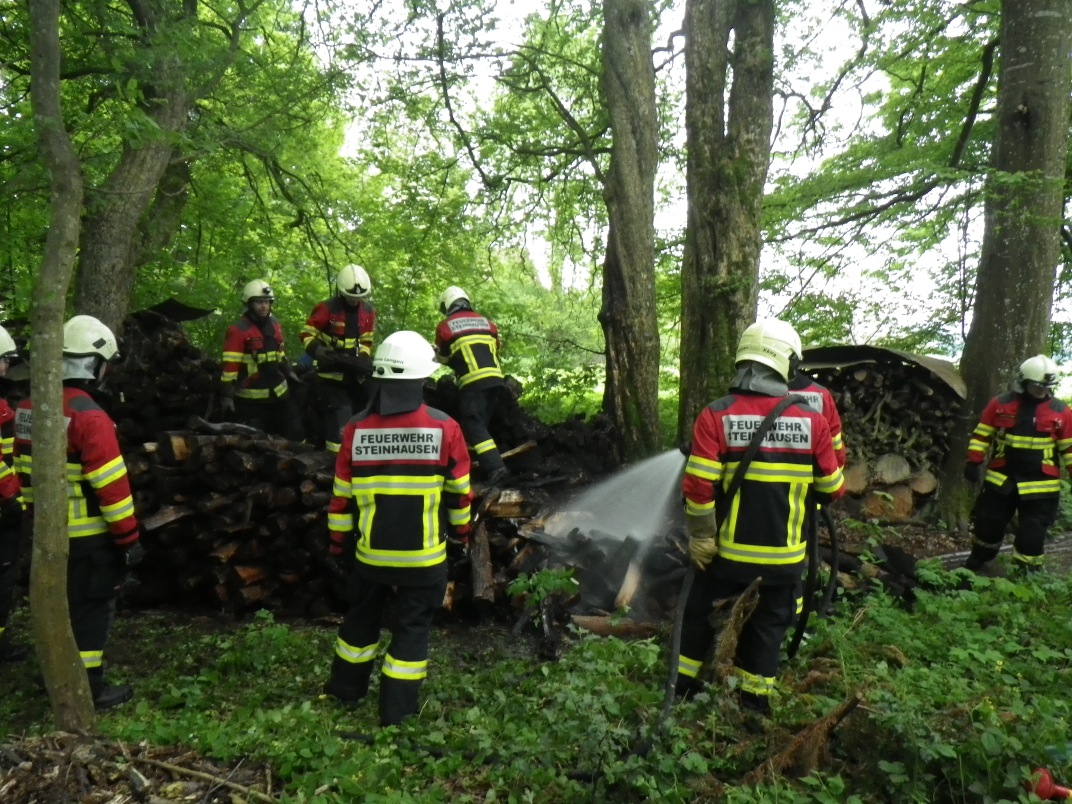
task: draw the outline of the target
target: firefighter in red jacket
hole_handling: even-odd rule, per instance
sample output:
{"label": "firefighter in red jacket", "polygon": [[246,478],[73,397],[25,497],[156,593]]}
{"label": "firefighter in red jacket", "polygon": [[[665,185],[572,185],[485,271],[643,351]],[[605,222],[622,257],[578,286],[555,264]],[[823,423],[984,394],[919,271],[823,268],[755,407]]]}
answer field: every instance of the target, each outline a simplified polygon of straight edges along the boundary
{"label": "firefighter in red jacket", "polygon": [[304,434],[300,414],[289,389],[287,379],[297,379],[286,358],[283,334],[279,322],[271,313],[275,296],[266,280],[257,279],[247,283],[242,290],[242,299],[246,309],[242,316],[227,329],[223,345],[220,393],[221,409],[224,414],[233,414],[238,421],[294,441],[302,441]]}
{"label": "firefighter in red jacket", "polygon": [[453,419],[423,403],[423,381],[438,368],[432,346],[416,332],[400,331],[388,336],[376,351],[370,405],[345,425],[336,465],[333,493],[328,515],[331,555],[350,564],[347,592],[350,604],[338,634],[330,678],[323,691],[344,703],[354,703],[366,696],[379,643],[385,604],[394,597],[394,617],[390,626],[392,638],[383,660],[379,694],[379,714],[382,725],[392,725],[417,712],[419,687],[427,674],[429,634],[435,610],[442,604],[447,578],[445,530],[466,542],[470,526],[470,461],[461,429]]}
{"label": "firefighter in red jacket", "polygon": [[[116,336],[103,324],[92,316],[78,315],[69,320],[63,328],[63,413],[67,423],[68,532],[70,547],[68,566],[68,598],[72,630],[86,672],[96,709],[106,709],[129,700],[134,693],[129,685],[108,684],[104,681],[103,653],[114,614],[117,594],[128,568],[138,563],[144,555],[125,464],[119,449],[114,423],[87,392],[102,380],[109,361],[117,356]],[[15,420],[15,465],[29,510],[33,510],[33,407],[30,399],[18,403]]]}
{"label": "firefighter in red jacket", "polygon": [[[995,558],[1002,545],[1006,528],[1015,514],[1017,521],[1012,557],[1024,569],[1037,569],[1042,565],[1045,537],[1057,517],[1062,469],[1072,475],[1072,412],[1066,404],[1052,396],[1057,383],[1057,366],[1051,358],[1040,354],[1027,359],[1020,366],[1012,391],[991,399],[983,411],[968,446],[965,477],[971,484],[983,480],[983,488],[974,505],[972,515],[974,530],[972,549],[964,567],[975,571]],[[991,446],[993,450],[991,460],[986,463]]]}
{"label": "firefighter in red jacket", "polygon": [[341,270],[336,279],[337,295],[317,304],[309,315],[300,337],[307,354],[316,362],[326,449],[332,452],[338,452],[342,429],[354,413],[362,409],[369,399],[364,383],[372,372],[372,347],[376,313],[367,300],[372,286],[367,272],[358,265],[348,265]]}
{"label": "firefighter in red jacket", "polygon": [[843,439],[841,418],[832,394],[827,388],[800,371],[798,367],[803,358],[801,341],[799,335],[791,329],[795,339],[793,345],[794,359],[790,364],[789,393],[804,397],[812,408],[823,415],[827,422],[831,434],[833,446],[839,467],[844,468],[846,461],[846,452]]}
{"label": "firefighter in red jacket", "polygon": [[500,342],[497,327],[491,320],[473,311],[468,294],[458,286],[450,286],[440,296],[439,311],[447,317],[436,327],[435,342],[438,359],[453,368],[459,390],[458,418],[468,443],[478,460],[482,475],[492,485],[505,481],[510,474],[488,429],[502,394],[507,390],[499,359]]}
{"label": "firefighter in red jacket", "polygon": [[[0,494],[0,661],[19,661],[26,658],[29,652],[27,647],[13,643],[6,627],[12,610],[22,541],[22,514],[23,508],[18,480],[13,468],[14,426],[14,413],[6,399],[0,398]],[[5,375],[12,359],[17,357],[16,345],[7,330],[0,326],[0,378]]]}
{"label": "firefighter in red jacket", "polygon": [[[805,565],[806,541],[805,527],[815,502],[827,502],[844,494],[844,478],[836,460],[826,419],[806,404],[793,403],[780,414],[764,438],[733,500],[721,499],[756,430],[767,415],[786,395],[795,334],[787,323],[772,319],[755,322],[743,332],[736,354],[737,372],[730,386],[730,394],[710,404],[695,421],[691,451],[683,480],[690,557],[698,571],[685,607],[678,671],[677,694],[690,695],[700,689],[700,668],[714,633],[708,620],[713,601],[738,595],[757,578],[762,578],[758,604],[742,628],[735,659],[741,706],[768,715],[783,639],[794,618],[796,591]],[[715,521],[720,505],[727,511],[723,522]]]}

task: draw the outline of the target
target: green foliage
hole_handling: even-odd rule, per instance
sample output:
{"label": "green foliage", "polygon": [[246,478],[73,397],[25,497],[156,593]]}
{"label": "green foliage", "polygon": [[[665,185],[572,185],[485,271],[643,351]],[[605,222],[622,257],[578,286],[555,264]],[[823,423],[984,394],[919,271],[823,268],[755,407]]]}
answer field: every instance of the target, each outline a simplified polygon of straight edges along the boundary
{"label": "green foliage", "polygon": [[566,600],[576,594],[579,587],[578,581],[573,577],[574,567],[568,569],[560,568],[541,570],[531,575],[520,573],[507,587],[507,592],[510,596],[521,600],[526,609],[538,610],[544,601],[556,595]]}
{"label": "green foliage", "polygon": [[[880,593],[842,600],[837,616],[821,621],[795,661],[784,666],[774,700],[775,720],[765,732],[748,731],[728,696],[716,688],[676,705],[664,732],[651,732],[661,710],[667,658],[661,640],[624,641],[571,632],[560,662],[534,663],[530,646],[494,625],[435,631],[420,715],[400,727],[377,727],[375,674],[369,702],[348,710],[318,696],[332,659],[334,628],[280,623],[264,613],[241,627],[217,627],[171,615],[121,616],[114,639],[125,657],[142,657],[139,669],[124,668],[137,691],[135,702],[103,715],[99,728],[113,739],[188,746],[225,762],[242,758],[268,764],[295,802],[398,801],[646,801],[810,802],[1026,800],[1022,785],[1032,767],[1046,763],[1059,778],[1072,776],[1068,737],[1072,713],[1066,690],[1072,679],[1072,579],[1041,573],[1016,580],[985,578],[928,564],[921,567],[921,579],[934,588],[919,591],[913,611]],[[854,694],[863,702],[839,727],[825,762],[806,776],[745,785],[743,778],[786,747],[792,736]],[[49,715],[28,664],[0,677],[0,716],[8,734],[38,733],[49,728]],[[556,593],[573,582],[562,573],[527,577],[521,583],[531,595]]]}

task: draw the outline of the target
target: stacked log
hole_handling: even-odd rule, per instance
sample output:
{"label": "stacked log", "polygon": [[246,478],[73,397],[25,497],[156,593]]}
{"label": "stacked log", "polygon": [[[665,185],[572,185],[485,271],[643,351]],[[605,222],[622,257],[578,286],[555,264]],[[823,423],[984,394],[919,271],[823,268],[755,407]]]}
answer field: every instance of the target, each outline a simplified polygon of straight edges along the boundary
{"label": "stacked log", "polygon": [[194,418],[187,429],[162,432],[156,440],[127,449],[126,460],[147,550],[146,561],[137,569],[137,584],[128,590],[128,599],[141,605],[182,604],[239,610],[262,606],[289,613],[318,615],[340,606],[340,591],[326,559],[327,537],[326,512],[333,480],[334,456],[310,446],[269,437],[261,431],[234,424],[214,424]]}
{"label": "stacked log", "polygon": [[870,520],[905,522],[918,517],[938,489],[938,477],[948,451],[964,398],[963,384],[951,363],[879,347],[857,346],[806,350],[803,371],[831,391],[841,416],[847,453],[846,479],[850,498],[843,507],[855,516]]}

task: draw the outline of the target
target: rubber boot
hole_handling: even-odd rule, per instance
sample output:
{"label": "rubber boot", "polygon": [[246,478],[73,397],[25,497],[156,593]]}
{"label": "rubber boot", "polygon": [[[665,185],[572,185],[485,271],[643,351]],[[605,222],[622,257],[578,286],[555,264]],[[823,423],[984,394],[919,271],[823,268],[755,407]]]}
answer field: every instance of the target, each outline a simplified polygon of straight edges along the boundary
{"label": "rubber boot", "polygon": [[133,696],[133,690],[131,686],[126,684],[110,684],[104,681],[102,668],[93,668],[87,671],[90,687],[95,709],[99,711],[107,710],[131,700]]}
{"label": "rubber boot", "polygon": [[361,701],[366,697],[367,689],[363,690],[356,685],[346,684],[334,678],[330,678],[324,685],[323,690],[324,694],[335,699],[340,703],[349,706],[355,705]]}

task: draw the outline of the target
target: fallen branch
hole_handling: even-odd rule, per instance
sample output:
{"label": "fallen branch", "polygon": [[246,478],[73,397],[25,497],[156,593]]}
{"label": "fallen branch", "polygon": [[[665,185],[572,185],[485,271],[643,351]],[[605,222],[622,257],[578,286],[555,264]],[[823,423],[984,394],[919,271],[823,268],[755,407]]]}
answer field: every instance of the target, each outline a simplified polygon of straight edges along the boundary
{"label": "fallen branch", "polygon": [[146,764],[166,770],[175,774],[182,774],[210,782],[218,786],[222,786],[235,791],[249,798],[269,804],[279,804],[279,800],[273,797],[262,793],[250,787],[233,782],[215,775],[182,767],[158,760],[134,756],[132,761]]}

